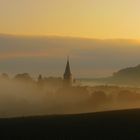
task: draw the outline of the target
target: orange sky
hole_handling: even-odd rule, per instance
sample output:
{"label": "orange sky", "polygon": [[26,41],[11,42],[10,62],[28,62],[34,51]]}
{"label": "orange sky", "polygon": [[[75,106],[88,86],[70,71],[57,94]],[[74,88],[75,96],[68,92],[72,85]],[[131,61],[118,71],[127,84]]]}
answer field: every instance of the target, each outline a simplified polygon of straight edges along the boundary
{"label": "orange sky", "polygon": [[140,39],[140,15],[139,17],[140,10],[139,6],[140,2],[139,0],[19,0],[0,0],[0,33],[10,34],[35,35],[48,35],[69,36],[73,36],[93,38],[133,38]]}

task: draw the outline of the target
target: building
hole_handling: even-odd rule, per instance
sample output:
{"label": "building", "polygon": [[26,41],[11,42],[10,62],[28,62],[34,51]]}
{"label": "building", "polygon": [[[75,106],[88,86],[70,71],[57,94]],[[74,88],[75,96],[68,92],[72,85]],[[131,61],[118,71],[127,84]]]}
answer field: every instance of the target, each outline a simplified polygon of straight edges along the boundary
{"label": "building", "polygon": [[64,74],[63,76],[64,80],[64,86],[72,86],[73,80],[73,79],[70,67],[69,58],[67,58],[67,62]]}

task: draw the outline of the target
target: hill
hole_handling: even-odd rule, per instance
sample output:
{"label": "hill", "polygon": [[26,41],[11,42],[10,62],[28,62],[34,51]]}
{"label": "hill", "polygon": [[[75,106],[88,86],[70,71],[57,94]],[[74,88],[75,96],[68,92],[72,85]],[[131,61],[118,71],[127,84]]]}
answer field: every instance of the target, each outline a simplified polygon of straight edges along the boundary
{"label": "hill", "polygon": [[91,138],[96,140],[97,139],[102,139],[100,140],[107,139],[139,139],[140,137],[140,109],[135,109],[131,110],[111,111],[105,112],[91,113],[87,114],[71,115],[64,115],[36,117],[19,118],[5,119],[0,119],[0,134],[1,139],[69,139],[89,139]]}
{"label": "hill", "polygon": [[112,75],[114,76],[111,77],[111,81],[114,82],[122,84],[135,85],[140,85],[140,65],[138,65],[134,67],[130,67],[123,69],[122,69]]}
{"label": "hill", "polygon": [[136,86],[140,86],[140,65],[138,65],[134,67],[130,67],[122,69],[114,73],[113,74],[112,76],[104,78],[100,78],[94,79],[95,82],[105,84],[116,84],[121,85]]}

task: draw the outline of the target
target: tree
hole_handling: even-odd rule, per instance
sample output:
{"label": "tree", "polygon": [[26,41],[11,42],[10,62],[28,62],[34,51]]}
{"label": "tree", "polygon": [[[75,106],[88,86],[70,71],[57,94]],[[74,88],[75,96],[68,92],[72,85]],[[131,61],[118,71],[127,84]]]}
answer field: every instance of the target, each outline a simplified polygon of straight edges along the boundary
{"label": "tree", "polygon": [[33,81],[33,80],[28,73],[25,73],[21,74],[17,74],[15,77],[16,80],[24,81],[25,82],[29,81]]}

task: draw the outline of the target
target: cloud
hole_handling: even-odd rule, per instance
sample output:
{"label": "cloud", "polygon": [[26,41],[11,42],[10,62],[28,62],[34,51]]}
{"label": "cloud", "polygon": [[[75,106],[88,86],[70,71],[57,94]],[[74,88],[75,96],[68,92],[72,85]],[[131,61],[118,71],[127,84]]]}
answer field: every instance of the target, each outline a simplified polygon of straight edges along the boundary
{"label": "cloud", "polygon": [[140,42],[136,40],[125,39],[108,39],[104,40],[96,39],[74,38],[70,37],[44,37],[30,36],[32,37],[22,36],[0,35],[0,63],[1,61],[0,71],[11,72],[11,73],[24,72],[24,71],[32,73],[36,73],[40,72],[47,75],[53,74],[54,75],[62,75],[63,71],[64,71],[65,63],[67,55],[71,56],[70,57],[71,63],[73,73],[78,77],[82,77],[84,75],[88,77],[104,76],[111,75],[112,72],[116,71],[121,68],[135,65],[139,64],[140,56],[139,54],[140,50]]}

